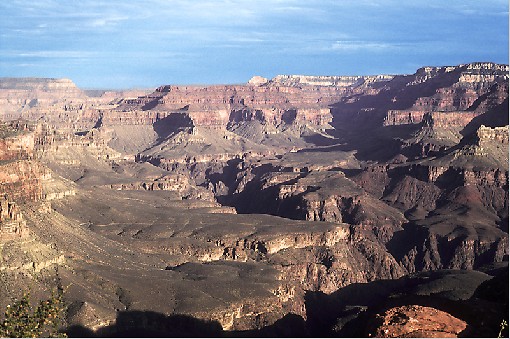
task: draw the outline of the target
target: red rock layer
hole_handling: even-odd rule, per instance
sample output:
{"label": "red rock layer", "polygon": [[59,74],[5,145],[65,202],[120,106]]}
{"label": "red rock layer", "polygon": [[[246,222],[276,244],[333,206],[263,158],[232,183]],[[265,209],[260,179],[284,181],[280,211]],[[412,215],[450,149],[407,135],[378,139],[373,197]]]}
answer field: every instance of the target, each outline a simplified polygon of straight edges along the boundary
{"label": "red rock layer", "polygon": [[467,328],[466,322],[456,318],[449,314],[431,307],[427,307],[415,305],[395,307],[388,310],[383,314],[375,317],[383,323],[370,333],[369,336],[387,338],[409,337],[434,338],[443,338],[458,337],[460,333]]}
{"label": "red rock layer", "polygon": [[118,111],[110,113],[103,118],[104,123],[119,123],[131,121],[138,125],[142,123],[149,124],[165,117],[171,113],[183,113],[189,115],[195,126],[226,126],[228,122],[235,122],[256,120],[276,125],[295,121],[304,122],[320,125],[331,121],[330,112],[328,106],[334,102],[346,92],[346,88],[330,87],[299,88],[280,86],[266,86],[239,85],[235,86],[210,86],[206,87],[192,86],[164,86],[157,89],[153,94],[135,99],[124,100],[119,107]]}
{"label": "red rock layer", "polygon": [[8,197],[9,201],[23,202],[26,201],[35,201],[41,199],[42,195],[42,187],[41,180],[46,175],[46,171],[41,164],[35,161],[18,160],[0,165],[0,197]]}
{"label": "red rock layer", "polygon": [[[394,85],[399,81],[406,84],[402,89],[402,94],[398,93],[392,98],[384,119],[384,126],[420,123],[425,115],[433,112],[434,118],[440,123],[449,124],[453,118],[453,124],[465,126],[475,117],[503,103],[508,97],[508,66],[489,63],[474,63],[467,65],[463,65],[455,67],[427,67],[420,69],[412,76],[398,78],[393,82],[389,82],[388,86]],[[406,107],[402,107],[404,102]],[[413,96],[417,98],[412,100]]]}
{"label": "red rock layer", "polygon": [[32,134],[23,134],[15,136],[0,139],[0,160],[28,159],[33,157],[34,145],[34,138]]}

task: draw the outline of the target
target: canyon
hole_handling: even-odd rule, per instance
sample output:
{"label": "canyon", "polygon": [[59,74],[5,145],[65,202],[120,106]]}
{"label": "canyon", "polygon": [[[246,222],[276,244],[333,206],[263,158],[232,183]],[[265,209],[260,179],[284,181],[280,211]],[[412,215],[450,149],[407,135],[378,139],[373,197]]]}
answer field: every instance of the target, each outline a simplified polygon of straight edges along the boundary
{"label": "canyon", "polygon": [[[163,85],[153,90],[85,91],[68,79],[0,78],[0,276],[2,280],[0,308],[29,289],[35,298],[63,290],[67,309],[63,331],[72,336],[106,336],[131,334],[193,336],[353,336],[424,335],[497,336],[501,321],[508,318],[508,111],[508,65],[479,62],[455,66],[423,67],[408,75],[341,76],[280,75],[270,80],[256,75],[244,85]],[[418,319],[422,326],[410,330],[408,319]]]}

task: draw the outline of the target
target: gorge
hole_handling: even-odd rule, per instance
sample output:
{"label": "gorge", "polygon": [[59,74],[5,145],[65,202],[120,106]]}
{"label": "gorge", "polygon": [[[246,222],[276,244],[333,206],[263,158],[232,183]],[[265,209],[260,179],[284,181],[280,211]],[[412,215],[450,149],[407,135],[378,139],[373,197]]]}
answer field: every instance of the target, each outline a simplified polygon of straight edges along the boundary
{"label": "gorge", "polygon": [[203,336],[380,336],[394,311],[417,318],[424,314],[437,314],[453,324],[451,329],[420,328],[414,333],[429,337],[434,331],[466,336],[496,336],[502,319],[508,319],[508,92],[508,65],[478,62],[456,66],[424,67],[409,75],[333,76],[280,75],[270,80],[257,76],[242,85],[163,85],[153,90],[83,91],[66,79],[0,78],[0,246],[1,308],[28,288],[36,297],[63,289],[67,308],[64,330],[70,335],[106,336],[133,333]]}

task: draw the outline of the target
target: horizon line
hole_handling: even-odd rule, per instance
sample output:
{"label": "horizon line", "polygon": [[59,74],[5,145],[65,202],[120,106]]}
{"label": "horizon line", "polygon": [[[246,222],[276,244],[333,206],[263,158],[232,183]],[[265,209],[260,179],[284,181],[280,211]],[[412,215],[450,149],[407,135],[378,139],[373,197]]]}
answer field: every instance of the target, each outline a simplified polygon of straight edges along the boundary
{"label": "horizon line", "polygon": [[79,89],[85,91],[117,91],[140,90],[150,90],[165,86],[188,86],[192,87],[209,86],[232,86],[249,84],[249,81],[253,78],[259,76],[268,80],[271,81],[278,77],[284,76],[305,77],[365,77],[388,76],[405,76],[414,74],[421,69],[430,67],[434,68],[453,67],[459,67],[474,64],[485,64],[485,63],[509,67],[510,63],[510,59],[508,63],[503,63],[491,61],[475,61],[451,65],[425,65],[416,69],[414,73],[387,73],[365,74],[290,74],[277,74],[272,77],[265,77],[255,73],[251,78],[244,82],[227,82],[223,83],[219,82],[211,82],[175,83],[169,83],[156,85],[124,87],[98,87],[80,86],[70,77],[52,77],[30,76],[22,76],[18,77],[14,76],[0,76],[0,81],[9,79],[16,80],[50,80],[54,81],[59,80],[66,80],[71,82]]}

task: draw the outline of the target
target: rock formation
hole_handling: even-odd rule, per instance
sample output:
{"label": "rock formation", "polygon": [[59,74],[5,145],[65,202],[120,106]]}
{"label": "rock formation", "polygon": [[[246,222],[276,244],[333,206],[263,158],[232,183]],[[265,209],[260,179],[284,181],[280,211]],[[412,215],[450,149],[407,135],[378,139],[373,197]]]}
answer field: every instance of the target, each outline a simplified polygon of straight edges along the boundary
{"label": "rock formation", "polygon": [[388,310],[382,315],[377,316],[383,323],[369,336],[373,337],[390,338],[405,338],[412,337],[435,338],[445,338],[458,337],[461,332],[465,330],[467,326],[466,322],[456,318],[445,312],[430,307],[426,307],[415,305],[392,308]]}

